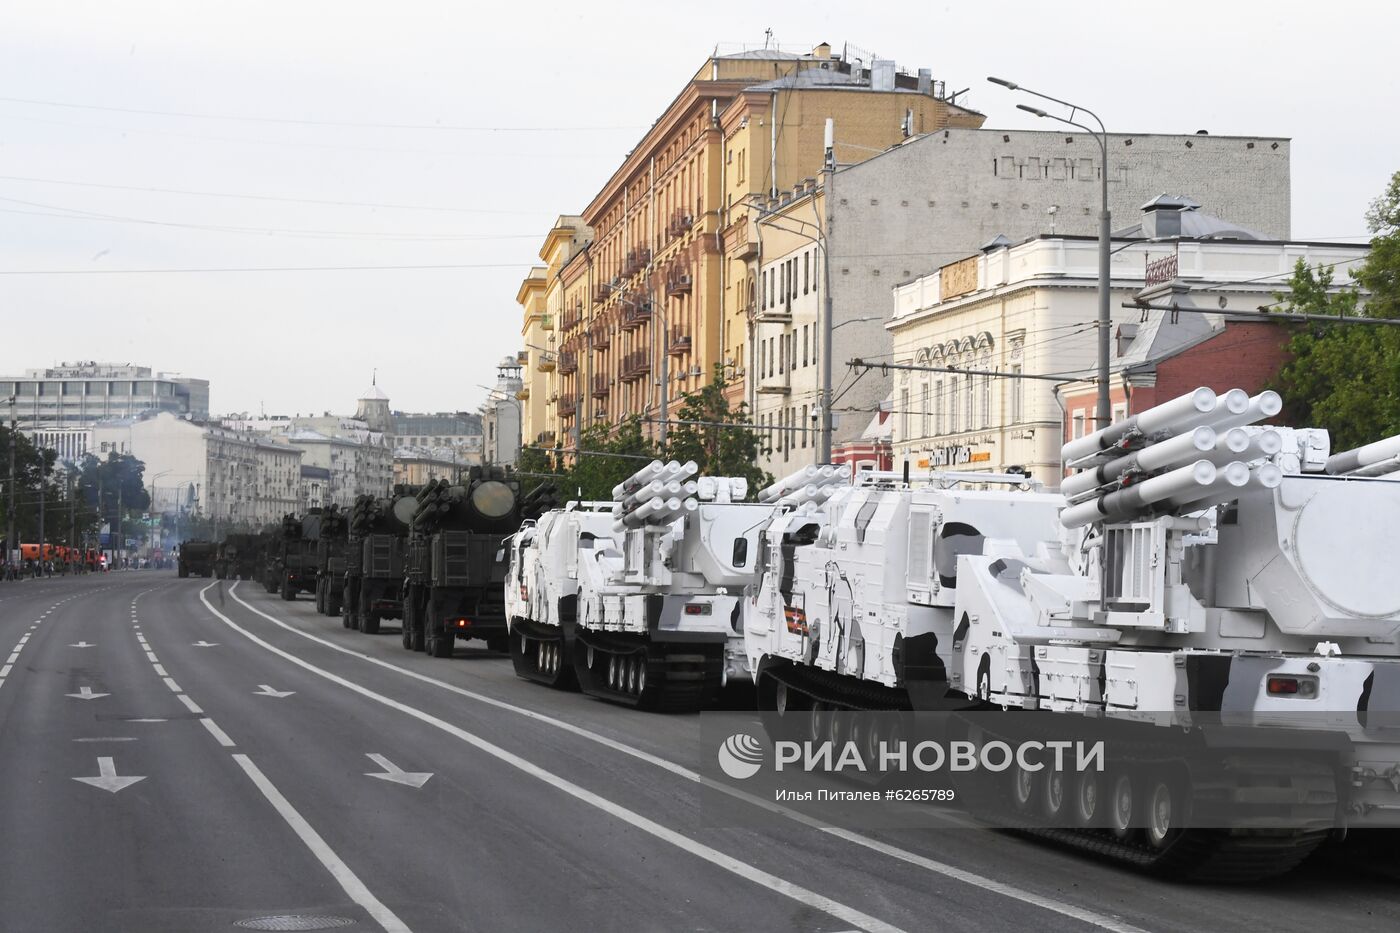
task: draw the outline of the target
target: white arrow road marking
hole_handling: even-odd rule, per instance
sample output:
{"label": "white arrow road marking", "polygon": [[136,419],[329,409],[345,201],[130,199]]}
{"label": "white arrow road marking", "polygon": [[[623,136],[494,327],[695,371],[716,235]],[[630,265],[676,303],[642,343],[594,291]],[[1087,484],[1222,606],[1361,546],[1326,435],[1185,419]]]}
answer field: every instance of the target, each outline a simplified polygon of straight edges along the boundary
{"label": "white arrow road marking", "polygon": [[115,793],[146,778],[143,776],[131,776],[121,777],[117,776],[113,758],[109,757],[98,757],[99,777],[76,777],[72,779],[113,793]]}
{"label": "white arrow road marking", "polygon": [[86,648],[96,646],[92,643],[88,643],[84,641],[80,641],[79,643],[69,645],[69,647],[80,648]]}
{"label": "white arrow road marking", "polygon": [[197,647],[211,647],[218,646],[219,643],[211,643],[202,640],[198,642],[192,643],[192,646]]}
{"label": "white arrow road marking", "polygon": [[94,693],[91,687],[85,686],[79,688],[79,693],[66,694],[66,696],[84,700],[91,700],[109,696],[109,693]]}
{"label": "white arrow road marking", "polygon": [[395,765],[382,755],[367,753],[367,757],[386,770],[385,773],[367,773],[365,775],[387,781],[403,784],[417,788],[421,788],[434,774],[429,772],[406,772]]}
{"label": "white arrow road marking", "polygon": [[270,685],[262,684],[260,690],[252,692],[254,695],[278,698],[284,698],[288,696],[293,695],[296,691],[282,691],[274,690]]}

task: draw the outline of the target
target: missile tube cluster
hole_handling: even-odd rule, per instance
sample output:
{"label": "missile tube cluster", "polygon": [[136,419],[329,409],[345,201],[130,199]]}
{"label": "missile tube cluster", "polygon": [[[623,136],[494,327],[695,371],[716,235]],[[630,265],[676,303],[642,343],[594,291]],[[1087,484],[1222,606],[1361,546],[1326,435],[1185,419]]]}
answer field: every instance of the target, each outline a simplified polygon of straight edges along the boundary
{"label": "missile tube cluster", "polygon": [[1378,477],[1400,472],[1400,434],[1364,446],[1337,453],[1327,459],[1325,470],[1328,474],[1363,477]]}
{"label": "missile tube cluster", "polygon": [[659,526],[668,524],[684,514],[698,509],[696,497],[698,485],[694,478],[698,471],[698,465],[693,461],[684,462],[655,460],[613,488],[614,533],[620,533],[647,525]]}
{"label": "missile tube cluster", "polygon": [[758,502],[794,508],[819,505],[834,495],[838,488],[849,485],[849,471],[845,468],[829,464],[820,466],[810,465],[799,470],[765,488],[758,493]]}
{"label": "missile tube cluster", "polygon": [[1282,481],[1282,471],[1268,459],[1281,450],[1282,438],[1276,430],[1246,427],[1280,412],[1282,404],[1278,394],[1268,390],[1251,398],[1243,390],[1232,389],[1220,396],[1203,387],[1067,444],[1061,450],[1066,462],[1082,471],[1063,480],[1061,490],[1068,504],[1061,514],[1061,523],[1070,529],[1100,521],[1129,521],[1164,512],[1195,511],[1236,498],[1245,486],[1277,487]]}

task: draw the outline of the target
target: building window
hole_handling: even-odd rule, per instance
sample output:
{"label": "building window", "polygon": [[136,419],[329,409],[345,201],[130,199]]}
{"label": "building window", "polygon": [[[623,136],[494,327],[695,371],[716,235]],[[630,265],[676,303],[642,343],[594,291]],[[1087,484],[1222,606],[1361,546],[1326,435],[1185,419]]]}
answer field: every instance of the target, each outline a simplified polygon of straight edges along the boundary
{"label": "building window", "polygon": [[920,437],[928,437],[930,433],[930,384],[926,381],[922,384],[921,391],[921,402],[920,406],[921,418],[921,424]]}
{"label": "building window", "polygon": [[[1015,425],[1024,422],[1024,390],[1025,380],[1021,378],[1012,378],[1010,382],[1011,408],[1011,417],[1010,422]],[[1022,371],[1022,367],[1020,363],[1011,365],[1010,370],[1014,377],[1019,377]]]}
{"label": "building window", "polygon": [[1127,408],[1126,403],[1118,403],[1113,406],[1112,419],[1112,423],[1117,423],[1127,418]]}
{"label": "building window", "polygon": [[944,434],[944,384],[942,379],[934,381],[934,413],[933,436]]}
{"label": "building window", "polygon": [[805,367],[809,365],[809,334],[808,336],[809,325],[804,324],[802,330],[802,366]]}
{"label": "building window", "polygon": [[974,398],[975,394],[974,377],[969,374],[966,378],[967,383],[966,412],[966,430],[970,431],[974,429]]}
{"label": "building window", "polygon": [[949,379],[949,416],[948,433],[953,434],[959,433],[960,427],[959,419],[961,400],[961,380],[955,375]]}
{"label": "building window", "polygon": [[803,294],[809,294],[810,278],[810,266],[811,250],[803,252]]}
{"label": "building window", "polygon": [[800,444],[803,449],[807,448],[808,438],[808,405],[803,405],[801,409],[801,422],[798,426],[799,430]]}
{"label": "building window", "polygon": [[910,393],[907,387],[901,390],[900,408],[901,420],[901,436],[906,439],[910,437],[910,431],[911,427],[910,418]]}
{"label": "building window", "polygon": [[1085,416],[1083,409],[1074,410],[1072,421],[1071,439],[1077,439],[1084,436]]}

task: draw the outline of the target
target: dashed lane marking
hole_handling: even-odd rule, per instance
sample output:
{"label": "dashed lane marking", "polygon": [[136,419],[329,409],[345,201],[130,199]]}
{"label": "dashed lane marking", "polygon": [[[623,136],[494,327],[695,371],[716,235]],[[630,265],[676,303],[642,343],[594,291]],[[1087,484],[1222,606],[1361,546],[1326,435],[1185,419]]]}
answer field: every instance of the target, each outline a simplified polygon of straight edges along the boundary
{"label": "dashed lane marking", "polygon": [[[426,675],[342,646],[293,626],[253,606],[238,596],[235,583],[228,592],[235,601],[257,615],[288,631],[331,649],[439,688],[562,730],[653,765],[697,784],[707,786],[851,843],[925,869],[931,872],[1115,933],[1147,933],[1140,928],[1114,917],[1020,888],[907,851],[861,834],[828,826],[805,815],[727,786],[681,765],[571,723],[436,679]],[[201,592],[199,597],[206,607],[231,627],[276,653],[295,658],[240,627],[214,609]]]}
{"label": "dashed lane marking", "polygon": [[710,846],[703,844],[566,779],[455,725],[326,670],[269,643],[238,625],[208,602],[204,594],[208,586],[199,595],[206,608],[227,625],[260,646],[308,671],[372,700],[441,730],[518,770],[637,829],[748,881],[871,933],[898,933],[899,928],[850,906],[772,874]]}

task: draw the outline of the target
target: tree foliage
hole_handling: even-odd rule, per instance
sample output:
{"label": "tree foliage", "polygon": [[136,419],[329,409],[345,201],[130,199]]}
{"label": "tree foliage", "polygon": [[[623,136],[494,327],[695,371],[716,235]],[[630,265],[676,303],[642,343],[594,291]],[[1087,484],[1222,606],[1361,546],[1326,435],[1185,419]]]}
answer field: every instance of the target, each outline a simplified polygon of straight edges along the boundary
{"label": "tree foliage", "polygon": [[[35,447],[23,433],[12,433],[8,427],[0,426],[0,482],[4,482],[4,494],[0,496],[0,539],[8,533],[10,500],[8,469],[11,443],[15,445],[16,478],[14,494],[16,543],[35,543],[39,540],[41,502],[43,507],[43,538],[48,543],[79,544],[85,535],[96,531],[99,524],[97,515],[80,495],[71,512],[73,520],[70,525],[68,473],[58,464],[54,450]],[[70,529],[74,532],[74,539],[69,541]]]}
{"label": "tree foliage", "polygon": [[683,462],[693,460],[699,465],[701,474],[741,477],[747,480],[752,494],[772,482],[771,477],[756,464],[764,444],[754,430],[743,426],[750,422],[746,403],[731,407],[724,393],[723,367],[717,365],[710,383],[682,396],[676,424],[667,435],[666,457]]}
{"label": "tree foliage", "polygon": [[[1287,402],[1293,423],[1329,429],[1334,450],[1346,449],[1400,433],[1400,328],[1392,325],[1327,325],[1300,325],[1289,343],[1290,360],[1281,369],[1275,385]],[[1400,175],[1397,171],[1383,195],[1373,202],[1366,218],[1373,236],[1369,256],[1352,275],[1359,288],[1334,288],[1334,271],[1328,266],[1309,267],[1300,259],[1288,284],[1290,290],[1277,296],[1285,311],[1343,317],[1360,315],[1379,318],[1400,318]]]}

